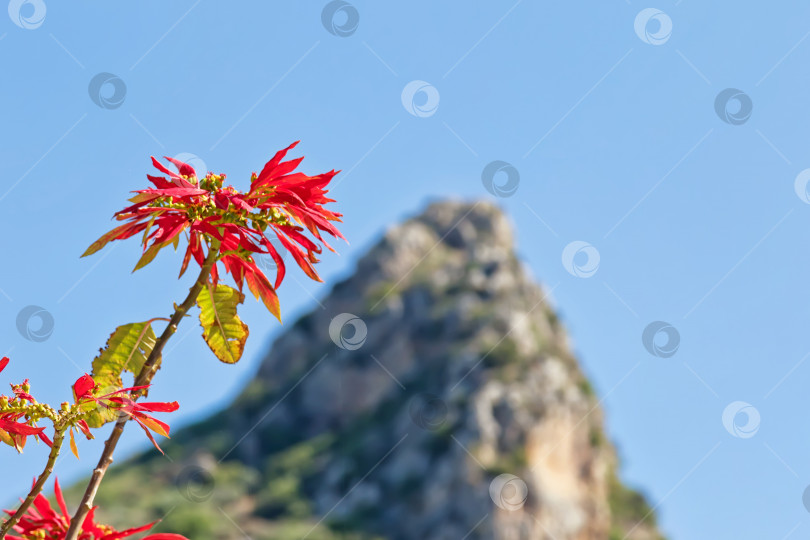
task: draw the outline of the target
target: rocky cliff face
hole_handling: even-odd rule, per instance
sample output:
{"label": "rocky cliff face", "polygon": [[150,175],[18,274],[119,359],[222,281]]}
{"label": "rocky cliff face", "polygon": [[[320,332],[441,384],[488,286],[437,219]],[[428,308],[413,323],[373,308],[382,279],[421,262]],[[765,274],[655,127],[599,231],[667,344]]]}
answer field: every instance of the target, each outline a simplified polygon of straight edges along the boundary
{"label": "rocky cliff face", "polygon": [[[132,523],[167,516],[162,529],[188,533],[190,538],[331,538],[559,540],[614,539],[651,540],[660,538],[644,499],[617,481],[615,452],[604,434],[598,403],[569,349],[565,333],[547,302],[547,293],[528,278],[515,255],[510,227],[503,213],[488,203],[444,202],[430,205],[424,213],[388,231],[360,262],[354,275],[337,285],[320,306],[294,324],[276,342],[257,375],[233,405],[210,420],[183,430],[167,448],[171,463],[144,456],[130,467],[116,472],[99,497],[114,521]],[[146,474],[153,489],[147,503],[127,481],[128,476]]]}

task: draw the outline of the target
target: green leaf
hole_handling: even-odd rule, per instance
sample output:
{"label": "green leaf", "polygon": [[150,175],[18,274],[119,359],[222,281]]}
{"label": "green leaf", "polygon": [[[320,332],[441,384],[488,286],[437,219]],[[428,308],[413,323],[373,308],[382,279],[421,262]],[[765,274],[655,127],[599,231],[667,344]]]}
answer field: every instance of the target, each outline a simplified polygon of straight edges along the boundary
{"label": "green leaf", "polygon": [[166,243],[157,243],[152,245],[145,251],[133,270],[134,272],[147,265],[154,259],[160,250],[167,246],[170,242]]}
{"label": "green leaf", "polygon": [[237,314],[237,306],[243,302],[245,295],[227,285],[219,284],[215,287],[209,283],[200,293],[197,298],[197,304],[200,308],[200,320],[203,331],[203,337],[211,350],[223,362],[233,364],[241,358],[249,332],[248,326],[240,320]]}
{"label": "green leaf", "polygon": [[[156,343],[156,336],[150,321],[127,324],[119,327],[111,334],[106,346],[93,361],[92,377],[100,388],[103,395],[123,388],[122,374],[127,371],[137,377]],[[95,411],[88,413],[86,418],[90,427],[98,427],[116,419],[117,415],[114,410],[101,407]]]}

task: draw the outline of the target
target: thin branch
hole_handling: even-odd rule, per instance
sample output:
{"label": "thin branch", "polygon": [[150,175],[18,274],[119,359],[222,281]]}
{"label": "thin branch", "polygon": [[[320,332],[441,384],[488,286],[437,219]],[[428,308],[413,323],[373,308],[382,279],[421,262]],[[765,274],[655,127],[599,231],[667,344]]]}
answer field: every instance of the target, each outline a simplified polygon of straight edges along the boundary
{"label": "thin branch", "polygon": [[[212,269],[217,260],[219,248],[219,243],[213,240],[198,277],[185,300],[176,309],[164,331],[156,343],[135,381],[134,386],[144,386],[149,385],[160,366],[162,350],[171,337],[176,333],[179,323],[195,303],[198,295],[207,282]],[[118,420],[111,434],[105,443],[104,450],[92,475],[79,506],[71,521],[70,527],[64,540],[77,540],[80,533],[81,525],[92,508],[100,484],[107,470],[113,461],[113,454],[129,418],[123,415]]]}
{"label": "thin branch", "polygon": [[53,471],[54,465],[59,455],[62,444],[64,440],[65,426],[62,430],[56,429],[50,454],[45,468],[38,478],[31,490],[16,512],[0,526],[0,540],[4,539],[6,535],[21,519],[43,489],[46,482]]}

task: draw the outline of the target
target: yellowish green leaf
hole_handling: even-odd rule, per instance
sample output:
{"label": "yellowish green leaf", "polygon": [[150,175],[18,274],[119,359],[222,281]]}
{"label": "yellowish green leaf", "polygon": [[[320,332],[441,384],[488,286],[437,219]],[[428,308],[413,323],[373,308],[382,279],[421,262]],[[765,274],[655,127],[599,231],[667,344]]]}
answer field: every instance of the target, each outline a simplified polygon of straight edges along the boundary
{"label": "yellowish green leaf", "polygon": [[80,459],[79,456],[77,445],[75,440],[74,431],[72,427],[70,430],[70,447],[72,452],[77,459]]}
{"label": "yellowish green leaf", "polygon": [[[156,335],[151,325],[152,321],[133,323],[118,327],[111,335],[106,346],[93,361],[93,378],[104,394],[116,391],[123,387],[122,374],[129,371],[134,377],[138,375],[156,343]],[[118,414],[112,408],[98,407],[95,411],[89,412],[86,419],[90,427],[99,427],[108,422],[116,420]]]}
{"label": "yellowish green leaf", "polygon": [[0,430],[0,442],[2,442],[10,446],[15,446],[14,440],[11,437],[7,432],[1,429]]}
{"label": "yellowish green leaf", "polygon": [[200,308],[200,320],[203,331],[203,336],[209,347],[219,360],[226,363],[235,363],[241,358],[249,332],[248,326],[240,320],[237,314],[237,306],[243,302],[245,297],[242,293],[226,285],[219,284],[215,287],[209,283],[198,295],[197,304]]}
{"label": "yellowish green leaf", "polygon": [[143,267],[149,264],[155,258],[159,251],[168,245],[168,243],[158,243],[152,245],[145,251],[133,270],[134,272]]}

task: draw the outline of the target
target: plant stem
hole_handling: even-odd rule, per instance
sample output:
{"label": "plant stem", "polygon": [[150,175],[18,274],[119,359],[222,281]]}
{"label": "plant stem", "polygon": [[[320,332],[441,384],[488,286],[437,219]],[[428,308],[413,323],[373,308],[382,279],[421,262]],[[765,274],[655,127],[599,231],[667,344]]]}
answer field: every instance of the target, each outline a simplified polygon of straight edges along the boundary
{"label": "plant stem", "polygon": [[60,431],[57,429],[54,435],[53,443],[46,466],[25,499],[15,513],[0,526],[0,540],[2,540],[20,520],[42,490],[46,482],[53,471],[54,465],[59,455],[64,438],[64,429]]}
{"label": "plant stem", "polygon": [[[219,243],[213,240],[198,277],[185,300],[176,309],[163,333],[156,342],[154,347],[135,380],[134,386],[142,386],[149,385],[160,366],[161,353],[166,344],[175,333],[181,320],[195,303],[198,295],[207,282],[212,268],[216,262],[219,249]],[[113,454],[129,418],[123,414],[117,421],[110,436],[105,443],[104,449],[86,489],[79,507],[71,520],[71,525],[63,540],[76,540],[81,532],[80,528],[85,518],[92,508],[99,486],[107,470],[113,461]]]}

